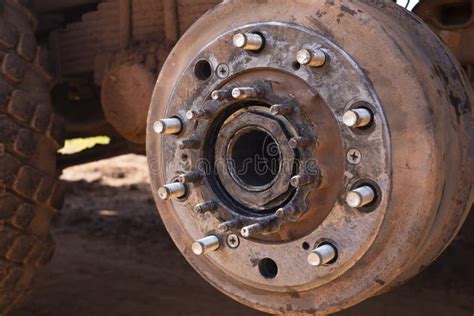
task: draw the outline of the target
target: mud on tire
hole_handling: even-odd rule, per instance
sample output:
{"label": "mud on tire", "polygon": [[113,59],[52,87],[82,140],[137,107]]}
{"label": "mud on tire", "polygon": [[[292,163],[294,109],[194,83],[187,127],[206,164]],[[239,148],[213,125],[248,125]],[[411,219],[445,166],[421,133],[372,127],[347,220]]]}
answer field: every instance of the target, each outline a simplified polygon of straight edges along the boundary
{"label": "mud on tire", "polygon": [[49,229],[51,218],[62,205],[63,191],[56,174],[56,152],[61,145],[61,120],[52,111],[49,92],[52,82],[52,77],[48,71],[46,49],[37,46],[34,33],[37,21],[23,0],[5,0],[0,2],[0,314],[4,315],[24,299],[31,285],[35,270],[50,259],[54,250],[54,243],[50,235]]}

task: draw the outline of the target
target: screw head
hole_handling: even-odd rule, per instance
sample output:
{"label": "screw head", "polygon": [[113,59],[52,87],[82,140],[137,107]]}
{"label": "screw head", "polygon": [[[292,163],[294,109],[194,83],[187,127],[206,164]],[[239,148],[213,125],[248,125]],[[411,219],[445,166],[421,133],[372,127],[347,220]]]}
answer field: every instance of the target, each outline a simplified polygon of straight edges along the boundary
{"label": "screw head", "polygon": [[235,234],[229,234],[227,237],[226,241],[229,248],[233,249],[237,249],[240,245],[240,238]]}
{"label": "screw head", "polygon": [[224,79],[228,77],[230,73],[230,69],[229,69],[228,65],[224,64],[219,64],[216,70],[217,75],[220,79]]}
{"label": "screw head", "polygon": [[362,155],[360,151],[357,149],[350,149],[347,154],[347,161],[351,164],[356,165],[360,163],[362,159]]}

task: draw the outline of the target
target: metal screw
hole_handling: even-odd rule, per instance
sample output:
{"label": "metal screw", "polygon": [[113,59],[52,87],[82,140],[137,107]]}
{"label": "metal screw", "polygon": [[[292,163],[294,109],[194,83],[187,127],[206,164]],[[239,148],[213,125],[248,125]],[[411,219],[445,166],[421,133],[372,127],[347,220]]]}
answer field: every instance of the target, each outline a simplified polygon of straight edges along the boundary
{"label": "metal screw", "polygon": [[191,121],[192,120],[200,120],[207,119],[209,118],[211,114],[209,111],[203,110],[191,110],[186,113],[186,118]]}
{"label": "metal screw", "polygon": [[309,254],[307,258],[309,264],[314,267],[325,265],[336,259],[337,255],[337,249],[333,246],[330,244],[324,244],[318,247]]}
{"label": "metal screw", "polygon": [[305,148],[311,145],[312,141],[312,139],[308,137],[297,136],[289,140],[289,146],[293,149],[301,148]]}
{"label": "metal screw", "polygon": [[188,149],[199,149],[201,145],[201,143],[199,140],[193,139],[190,139],[186,140],[180,141],[178,145],[179,149],[183,150]]}
{"label": "metal screw", "polygon": [[362,155],[360,151],[356,149],[350,149],[347,154],[347,161],[351,164],[352,164],[356,165],[360,163],[362,158]]}
{"label": "metal screw", "polygon": [[376,196],[374,189],[369,186],[362,186],[348,193],[346,197],[346,201],[349,206],[353,208],[360,208],[365,206],[371,203],[375,200]]}
{"label": "metal screw", "polygon": [[189,184],[199,182],[203,179],[203,177],[202,173],[198,172],[194,172],[194,173],[183,174],[178,177],[179,182],[183,184]]}
{"label": "metal screw", "polygon": [[241,34],[236,34],[233,38],[233,43],[235,47],[240,48],[251,51],[257,51],[261,49],[263,47],[264,43],[264,39],[261,35],[254,33],[239,33]]}
{"label": "metal screw", "polygon": [[187,188],[184,184],[180,183],[173,183],[165,185],[158,190],[158,194],[161,199],[163,200],[178,199],[184,197],[187,193]]}
{"label": "metal screw", "polygon": [[232,249],[236,249],[238,248],[240,244],[240,240],[238,236],[235,234],[229,234],[227,237],[226,241],[228,246]]}
{"label": "metal screw", "polygon": [[293,106],[289,105],[278,104],[271,106],[270,110],[273,115],[289,115],[293,114],[295,110]]}
{"label": "metal screw", "polygon": [[345,113],[343,117],[343,123],[347,126],[353,128],[358,128],[365,127],[371,124],[373,118],[372,114],[369,110],[362,108],[358,109],[356,109],[350,110]]}
{"label": "metal screw", "polygon": [[229,66],[225,64],[220,64],[219,66],[218,64],[216,71],[217,75],[220,79],[224,79],[228,77],[230,72]]}
{"label": "metal screw", "polygon": [[327,58],[326,54],[321,50],[319,49],[311,51],[307,49],[304,49],[297,52],[297,61],[302,65],[314,67],[319,67],[323,66],[326,62]]}
{"label": "metal screw", "polygon": [[211,235],[196,241],[192,244],[192,250],[194,254],[199,256],[204,255],[211,252],[216,251],[220,248],[220,241],[218,237],[213,235]]}
{"label": "metal screw", "polygon": [[216,90],[212,92],[211,97],[213,100],[218,101],[226,100],[232,98],[232,91],[230,90]]}
{"label": "metal screw", "polygon": [[298,176],[294,176],[290,181],[290,184],[295,188],[300,188],[304,186],[309,185],[315,182],[316,177],[311,175],[296,175]]}
{"label": "metal screw", "polygon": [[166,119],[162,119],[154,123],[153,128],[156,134],[177,134],[181,132],[183,128],[183,125],[180,119],[176,118],[168,118]]}
{"label": "metal screw", "polygon": [[194,211],[197,213],[201,213],[202,214],[208,212],[212,212],[218,209],[219,205],[219,203],[215,201],[210,201],[203,203],[199,204],[194,207]]}
{"label": "metal screw", "polygon": [[254,88],[250,87],[241,87],[233,89],[232,93],[232,97],[235,99],[243,99],[254,98],[258,97],[258,90]]}

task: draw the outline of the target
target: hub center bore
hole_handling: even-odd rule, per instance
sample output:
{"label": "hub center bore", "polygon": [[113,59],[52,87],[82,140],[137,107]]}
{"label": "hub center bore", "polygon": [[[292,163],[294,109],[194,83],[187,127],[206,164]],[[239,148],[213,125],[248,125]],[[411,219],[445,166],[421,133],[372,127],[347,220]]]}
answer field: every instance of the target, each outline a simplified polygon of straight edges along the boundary
{"label": "hub center bore", "polygon": [[231,158],[228,169],[235,181],[243,187],[253,191],[261,191],[272,185],[281,169],[281,165],[282,161],[281,152],[275,140],[267,131],[256,126],[252,126],[238,131],[236,136],[232,140],[228,151]]}

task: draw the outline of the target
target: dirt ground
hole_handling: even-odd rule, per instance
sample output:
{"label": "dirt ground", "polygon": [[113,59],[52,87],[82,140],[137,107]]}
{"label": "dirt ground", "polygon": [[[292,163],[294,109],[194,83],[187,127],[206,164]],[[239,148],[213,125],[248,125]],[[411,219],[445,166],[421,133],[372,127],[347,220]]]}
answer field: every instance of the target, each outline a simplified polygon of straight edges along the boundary
{"label": "dirt ground", "polygon": [[[34,288],[31,302],[13,316],[47,316],[66,315],[70,316],[137,315],[203,315],[210,316],[227,315],[263,315],[240,305],[227,298],[211,287],[194,272],[175,248],[157,214],[148,183],[146,159],[140,156],[129,155],[109,160],[71,168],[64,172],[63,179],[68,182],[69,190],[64,209],[54,222],[54,234],[57,241],[57,249],[53,261],[41,271]],[[406,316],[417,315],[474,315],[474,212],[461,233],[443,256],[434,264],[413,281],[395,291],[371,300],[339,315],[402,315]]]}

